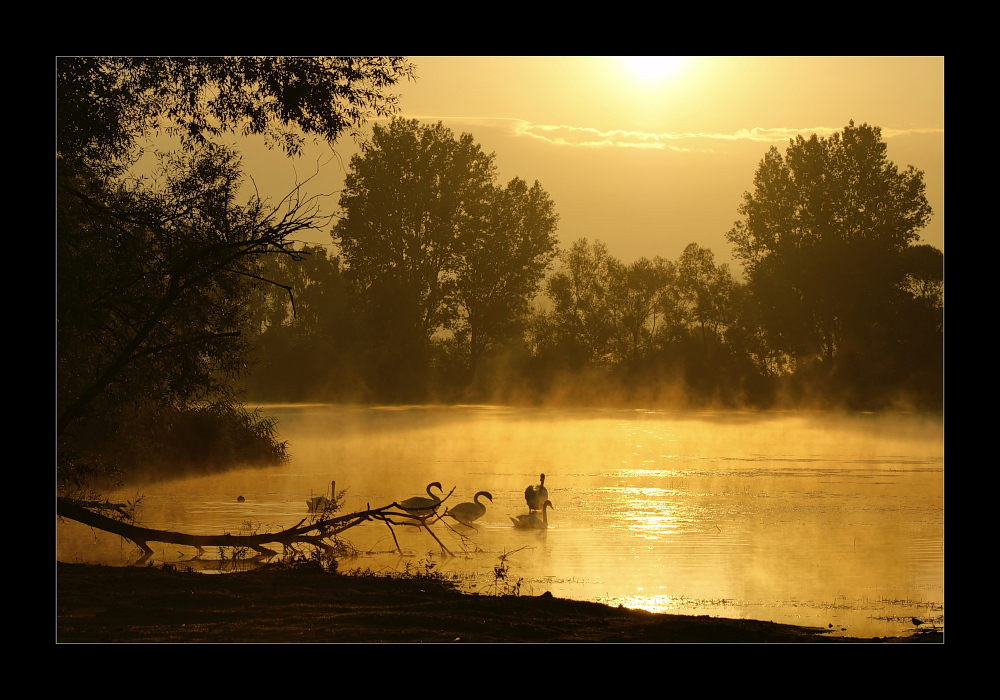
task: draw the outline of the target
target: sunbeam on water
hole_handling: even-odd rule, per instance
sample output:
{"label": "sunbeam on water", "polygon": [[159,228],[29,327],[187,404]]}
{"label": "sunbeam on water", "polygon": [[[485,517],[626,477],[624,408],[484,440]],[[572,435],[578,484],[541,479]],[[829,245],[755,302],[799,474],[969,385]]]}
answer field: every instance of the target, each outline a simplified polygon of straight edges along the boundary
{"label": "sunbeam on water", "polygon": [[[521,594],[541,593],[663,612],[760,619],[835,629],[852,636],[888,636],[913,632],[912,617],[943,625],[943,431],[941,417],[754,413],[683,414],[653,411],[516,409],[484,406],[383,408],[293,406],[268,409],[279,418],[282,438],[291,442],[292,461],[279,468],[251,469],[131,486],[143,496],[142,525],[201,534],[239,531],[245,522],[261,529],[284,529],[307,517],[307,499],[325,492],[332,480],[348,491],[347,510],[362,510],[425,494],[428,482],[456,490],[445,506],[471,500],[476,491],[489,491],[494,499],[473,529],[447,519],[432,526],[455,557],[444,557],[432,538],[414,528],[396,527],[401,554],[385,524],[363,524],[345,535],[364,554],[341,564],[341,569],[402,569],[432,565],[471,591],[488,588],[500,556],[507,555],[510,576],[521,580]],[[120,563],[130,550],[117,539],[73,523],[60,523],[57,554],[60,560]],[[516,530],[509,517],[528,513],[523,491],[544,472],[552,506],[548,530]],[[191,562],[196,551],[159,544],[153,561]]]}

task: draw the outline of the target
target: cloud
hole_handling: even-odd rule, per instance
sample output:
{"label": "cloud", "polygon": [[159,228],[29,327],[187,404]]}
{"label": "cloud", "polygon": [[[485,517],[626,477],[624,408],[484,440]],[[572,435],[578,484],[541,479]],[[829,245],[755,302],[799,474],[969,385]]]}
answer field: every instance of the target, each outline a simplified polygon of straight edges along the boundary
{"label": "cloud", "polygon": [[[512,118],[491,118],[408,116],[423,121],[441,121],[447,124],[460,124],[463,129],[469,126],[482,126],[506,130],[515,136],[531,138],[559,147],[575,147],[598,148],[610,147],[667,150],[682,152],[712,152],[712,142],[728,142],[745,141],[783,143],[800,135],[808,137],[814,134],[824,137],[842,131],[843,126],[802,128],[780,127],[766,128],[762,127],[744,128],[732,133],[708,133],[700,132],[660,133],[620,130],[601,131],[597,128],[569,125],[536,124],[525,120]],[[944,133],[942,128],[891,129],[882,127],[882,138],[918,133]]]}
{"label": "cloud", "polygon": [[678,151],[703,150],[680,144],[687,135],[679,135],[620,130],[602,131],[593,128],[562,125],[542,125],[519,121],[514,128],[516,135],[525,136],[562,146],[607,147],[605,146],[647,149],[666,149]]}

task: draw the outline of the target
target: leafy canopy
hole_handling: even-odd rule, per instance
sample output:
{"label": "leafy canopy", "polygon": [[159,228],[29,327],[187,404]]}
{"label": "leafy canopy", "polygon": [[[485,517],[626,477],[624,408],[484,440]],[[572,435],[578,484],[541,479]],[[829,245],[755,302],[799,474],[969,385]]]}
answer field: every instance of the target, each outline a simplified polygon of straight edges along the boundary
{"label": "leafy canopy", "polygon": [[873,389],[903,385],[909,372],[934,376],[918,366],[907,346],[916,344],[916,337],[929,338],[925,355],[933,357],[934,319],[921,310],[936,293],[934,268],[941,258],[917,243],[920,231],[933,214],[926,197],[922,172],[911,165],[901,170],[890,160],[879,128],[853,122],[830,138],[798,138],[790,142],[784,157],[773,146],[762,160],[754,177],[754,191],[745,193],[738,212],[743,216],[726,235],[746,270],[750,295],[771,352],[785,353],[826,381],[824,394],[850,386],[858,391],[851,400],[870,401]]}
{"label": "leafy canopy", "polygon": [[557,217],[552,200],[537,181],[532,185],[516,177],[505,186],[496,182],[495,154],[486,154],[467,132],[457,137],[441,123],[424,125],[416,120],[396,119],[386,126],[375,125],[370,146],[352,160],[340,201],[341,217],[331,234],[345,261],[346,270],[364,298],[372,345],[384,347],[385,365],[400,366],[399,352],[411,361],[425,352],[434,334],[447,329],[464,349],[471,370],[485,351],[515,333],[555,253]]}
{"label": "leafy canopy", "polygon": [[57,60],[57,151],[62,159],[102,167],[136,158],[138,139],[157,131],[177,136],[186,147],[201,145],[227,132],[264,136],[271,147],[279,147],[290,155],[299,155],[307,137],[321,138],[332,144],[346,132],[358,140],[360,127],[372,118],[390,116],[398,110],[398,97],[386,90],[403,79],[413,79],[415,67],[401,58],[265,57],[70,57]]}
{"label": "leafy canopy", "polygon": [[856,127],[852,120],[844,131],[825,138],[799,136],[789,144],[784,159],[773,146],[761,161],[754,179],[754,191],[745,193],[738,211],[746,219],[735,223],[726,238],[735,246],[734,252],[751,276],[772,262],[769,258],[786,259],[799,249],[821,244],[844,245],[869,243],[878,249],[900,251],[918,239],[918,233],[929,221],[932,211],[926,198],[922,172],[911,166],[902,171],[888,159],[880,128],[863,124]]}

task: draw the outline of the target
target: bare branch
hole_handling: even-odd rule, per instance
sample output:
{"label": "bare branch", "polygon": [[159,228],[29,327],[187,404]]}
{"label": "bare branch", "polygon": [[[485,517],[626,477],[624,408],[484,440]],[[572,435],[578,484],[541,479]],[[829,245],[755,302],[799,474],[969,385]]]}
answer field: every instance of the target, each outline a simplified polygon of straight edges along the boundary
{"label": "bare branch", "polygon": [[[295,526],[273,533],[258,533],[247,535],[197,535],[140,527],[104,515],[96,510],[115,509],[114,505],[59,497],[57,503],[57,515],[127,538],[148,554],[153,553],[147,543],[152,542],[192,546],[201,549],[208,547],[247,547],[263,554],[275,553],[262,545],[276,543],[283,545],[308,544],[332,552],[334,548],[328,541],[349,529],[366,522],[376,520],[384,522],[391,532],[398,551],[402,551],[391,525],[409,524],[426,530],[448,556],[455,556],[429,527],[428,519],[436,515],[437,506],[432,513],[422,516],[402,510],[396,503],[378,508],[332,517],[323,517],[313,522],[300,521]],[[454,487],[441,503],[453,494]]]}

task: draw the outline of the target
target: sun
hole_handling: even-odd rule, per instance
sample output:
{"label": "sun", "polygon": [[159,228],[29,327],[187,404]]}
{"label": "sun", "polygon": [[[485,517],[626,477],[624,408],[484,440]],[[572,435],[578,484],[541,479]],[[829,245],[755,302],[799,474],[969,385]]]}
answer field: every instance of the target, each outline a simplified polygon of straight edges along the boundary
{"label": "sun", "polygon": [[622,57],[622,61],[632,76],[641,82],[649,84],[656,84],[665,82],[677,73],[684,63],[685,58],[674,56],[635,56],[631,57]]}

